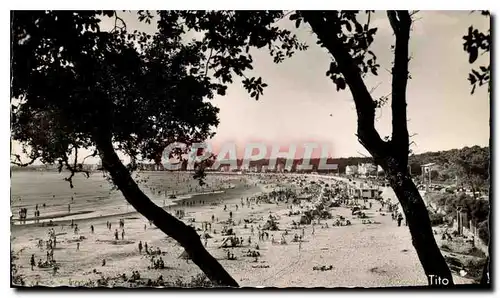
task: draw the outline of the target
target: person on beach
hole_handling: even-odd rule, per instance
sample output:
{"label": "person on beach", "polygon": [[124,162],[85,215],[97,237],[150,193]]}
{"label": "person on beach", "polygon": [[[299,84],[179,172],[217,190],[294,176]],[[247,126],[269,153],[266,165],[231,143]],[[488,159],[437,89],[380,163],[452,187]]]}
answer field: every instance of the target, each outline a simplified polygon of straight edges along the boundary
{"label": "person on beach", "polygon": [[400,212],[397,219],[398,225],[399,228],[401,225],[401,223],[403,219],[403,217],[401,213]]}
{"label": "person on beach", "polygon": [[146,223],[145,225],[144,223],[144,231],[146,231],[147,227]]}
{"label": "person on beach", "polygon": [[80,242],[77,242],[77,246],[76,250],[79,251],[80,247]]}
{"label": "person on beach", "polygon": [[72,205],[68,204],[68,213],[72,212],[71,211],[71,206]]}
{"label": "person on beach", "polygon": [[94,231],[94,227],[92,224],[90,228],[91,228],[91,232],[93,235]]}
{"label": "person on beach", "polygon": [[215,216],[212,214],[211,219],[213,223],[215,219]]}
{"label": "person on beach", "polygon": [[35,256],[33,253],[30,260],[31,269],[32,271],[35,269],[33,269],[35,265]]}
{"label": "person on beach", "polygon": [[54,263],[53,270],[53,275],[56,275],[57,272],[59,267],[55,264]]}
{"label": "person on beach", "polygon": [[115,234],[114,232],[115,240],[119,240],[118,233],[118,231],[119,230],[115,229]]}
{"label": "person on beach", "polygon": [[139,252],[141,255],[143,246],[142,244],[142,241],[140,241],[138,245]]}
{"label": "person on beach", "polygon": [[124,240],[125,231],[123,228],[121,235],[122,240]]}
{"label": "person on beach", "polygon": [[144,245],[145,249],[145,253],[148,254],[149,254],[148,247],[148,245],[146,241]]}

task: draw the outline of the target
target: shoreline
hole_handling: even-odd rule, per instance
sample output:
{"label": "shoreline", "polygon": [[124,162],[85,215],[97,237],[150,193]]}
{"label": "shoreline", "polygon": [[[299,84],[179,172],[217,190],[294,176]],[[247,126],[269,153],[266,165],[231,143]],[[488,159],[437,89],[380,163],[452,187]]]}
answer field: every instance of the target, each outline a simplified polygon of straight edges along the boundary
{"label": "shoreline", "polygon": [[[144,216],[127,203],[124,197],[123,200],[131,211],[113,213],[109,214],[93,215],[91,214],[98,212],[88,210],[69,213],[60,213],[39,217],[40,222],[35,222],[35,217],[30,217],[26,219],[26,223],[20,223],[21,220],[12,216],[10,221],[11,231],[17,230],[21,230],[25,228],[38,227],[43,228],[69,225],[72,221],[75,223],[86,223],[94,220],[107,219],[130,216],[138,216],[142,218]],[[179,195],[181,198],[171,199],[165,199],[165,201],[169,200],[165,206],[157,205],[159,207],[172,214],[176,209],[186,209],[186,214],[194,208],[205,206],[217,206],[223,202],[232,200],[231,196],[239,192],[252,189],[245,189],[241,187],[228,188],[230,189],[191,193],[193,194]],[[200,204],[192,206],[188,205],[181,205],[182,202],[197,202],[201,200],[207,203],[202,205]],[[145,193],[153,201],[159,201],[159,199],[152,197],[154,194]],[[86,214],[91,215],[83,218],[67,218]],[[261,192],[253,187],[255,194]],[[53,225],[49,226],[48,224],[51,220]]]}
{"label": "shoreline", "polygon": [[[204,245],[208,251],[242,287],[387,287],[427,285],[427,281],[415,250],[407,227],[399,227],[387,212],[379,212],[379,201],[373,201],[373,208],[365,210],[369,223],[353,215],[350,208],[344,206],[328,208],[333,218],[321,220],[321,224],[306,224],[295,230],[293,222],[298,223],[304,211],[324,193],[324,187],[306,183],[314,197],[310,202],[302,201],[290,209],[289,204],[282,201],[264,200],[257,204],[251,199],[248,205],[244,197],[261,197],[272,191],[296,186],[302,178],[276,178],[249,179],[224,193],[208,194],[191,198],[193,206],[175,206],[186,211],[181,221],[192,226],[203,236],[203,222],[210,222],[209,236]],[[131,212],[75,220],[79,228],[78,233],[69,227],[70,220],[59,221],[54,229],[57,234],[57,247],[54,251],[54,256],[60,266],[56,274],[49,268],[36,268],[32,271],[29,266],[29,258],[33,253],[36,259],[45,259],[45,250],[36,246],[39,239],[47,239],[47,231],[51,228],[32,225],[18,225],[11,228],[11,248],[13,261],[19,273],[28,285],[59,286],[98,286],[97,281],[110,278],[107,286],[134,287],[141,286],[116,277],[125,274],[129,278],[132,270],[140,271],[141,281],[156,280],[161,276],[165,281],[182,279],[185,283],[202,272],[190,261],[182,258],[184,248],[156,227],[148,224],[148,220],[135,211]],[[151,269],[151,255],[139,252],[138,242],[147,243],[151,250],[161,249],[161,256],[166,265],[164,269]],[[244,241],[244,245],[233,247],[221,247],[227,236],[220,232],[229,227]],[[258,238],[258,229],[265,226],[271,215],[277,220],[278,230],[266,230],[269,238],[263,239]],[[119,218],[125,218],[124,239],[116,240],[114,234],[119,228]],[[342,218],[349,219],[352,225],[336,226],[334,222]],[[453,275],[456,283],[469,283],[473,281]],[[304,241],[294,242],[294,234],[304,234]],[[313,268],[332,265],[332,270],[318,271]],[[248,250],[260,252],[259,257],[249,257]],[[154,190],[172,189],[172,185],[166,185],[163,189],[153,186]],[[161,200],[147,193],[156,204]],[[235,255],[234,261],[227,258],[228,253]],[[122,198],[114,200],[110,202],[124,202]],[[185,185],[167,180],[180,187]],[[106,267],[100,264],[106,259]],[[198,204],[201,199],[208,203]],[[107,227],[109,221],[114,227]],[[91,224],[95,231],[91,231]]]}

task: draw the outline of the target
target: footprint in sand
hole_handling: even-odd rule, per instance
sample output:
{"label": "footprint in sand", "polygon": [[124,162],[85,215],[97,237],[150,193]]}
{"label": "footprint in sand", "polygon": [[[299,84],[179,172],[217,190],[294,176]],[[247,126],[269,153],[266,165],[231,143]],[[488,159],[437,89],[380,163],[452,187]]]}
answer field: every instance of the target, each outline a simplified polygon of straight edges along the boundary
{"label": "footprint in sand", "polygon": [[373,273],[384,274],[388,272],[384,270],[377,267],[374,267],[369,270],[369,271]]}

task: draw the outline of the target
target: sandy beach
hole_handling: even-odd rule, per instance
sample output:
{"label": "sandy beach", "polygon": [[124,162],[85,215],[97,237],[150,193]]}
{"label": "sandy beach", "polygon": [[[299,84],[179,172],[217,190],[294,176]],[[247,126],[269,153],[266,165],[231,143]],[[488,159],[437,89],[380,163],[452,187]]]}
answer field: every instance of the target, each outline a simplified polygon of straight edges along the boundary
{"label": "sandy beach", "polygon": [[[206,187],[200,189],[188,174],[153,173],[148,173],[148,181],[141,186],[156,204],[173,213],[178,209],[185,210],[183,221],[194,226],[202,235],[205,221],[212,225],[207,232],[211,237],[206,242],[207,249],[243,287],[382,287],[427,285],[427,280],[412,243],[407,226],[398,227],[388,212],[380,212],[381,204],[374,200],[370,209],[365,210],[369,223],[352,215],[350,208],[333,206],[329,211],[333,217],[314,225],[301,225],[299,229],[293,229],[293,222],[299,222],[301,215],[288,215],[299,208],[283,202],[246,203],[246,199],[287,186],[285,182],[275,179],[264,180],[244,175],[208,175]],[[119,276],[125,273],[128,278],[135,271],[139,271],[141,280],[156,280],[161,275],[165,281],[188,280],[202,272],[190,261],[180,257],[184,249],[128,206],[119,192],[110,190],[109,183],[97,174],[88,179],[78,179],[72,190],[59,174],[47,173],[14,173],[12,179],[12,199],[11,248],[16,269],[27,285],[60,286],[96,285],[95,280],[108,278],[107,286],[137,286]],[[53,255],[59,267],[55,274],[51,268],[30,267],[30,258],[34,253],[36,261],[46,259],[46,246],[37,247],[39,239],[46,240],[52,227],[58,240]],[[243,245],[232,248],[220,248],[225,237],[221,233],[231,216],[234,223],[231,227],[237,237],[243,238]],[[152,269],[151,255],[139,252],[138,243],[147,244],[151,251],[160,248],[164,269]],[[27,219],[27,224],[19,224],[16,211],[22,206],[28,207],[28,219],[35,209],[35,203],[41,211],[40,224]],[[269,237],[259,241],[258,229],[265,225],[270,216],[276,219],[279,231],[268,230]],[[352,222],[347,226],[335,226],[335,221],[342,217]],[[469,279],[455,276],[455,283],[472,283]],[[258,257],[247,257],[248,250],[260,252]],[[122,240],[119,219],[124,220],[124,235]],[[295,235],[304,234],[301,242],[293,242]],[[78,225],[78,232],[70,227],[71,220]],[[235,260],[227,260],[228,253],[235,256]],[[115,230],[119,231],[119,239],[115,240]],[[314,269],[322,266],[328,267],[323,271]],[[46,226],[50,219],[55,226]],[[280,243],[283,238],[287,244]],[[111,222],[111,229],[106,225]]]}

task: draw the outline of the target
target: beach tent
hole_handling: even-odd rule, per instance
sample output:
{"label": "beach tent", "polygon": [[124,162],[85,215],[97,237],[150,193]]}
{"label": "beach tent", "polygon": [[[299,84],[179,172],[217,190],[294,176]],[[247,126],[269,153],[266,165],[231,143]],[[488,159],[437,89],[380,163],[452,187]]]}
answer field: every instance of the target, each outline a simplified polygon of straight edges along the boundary
{"label": "beach tent", "polygon": [[184,250],[179,256],[178,258],[181,259],[191,259],[187,252]]}
{"label": "beach tent", "polygon": [[221,247],[225,247],[225,244],[227,247],[228,245],[226,245],[227,243],[228,242],[230,237],[226,237],[228,238],[224,238],[220,246]]}
{"label": "beach tent", "polygon": [[310,224],[311,222],[311,217],[306,215],[301,215],[300,222],[300,224]]}

